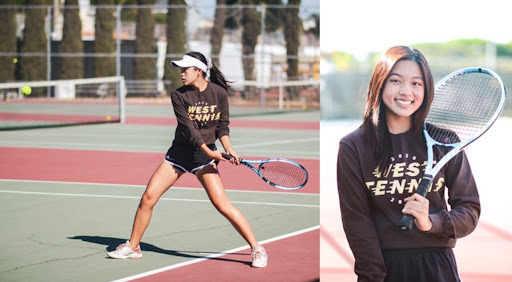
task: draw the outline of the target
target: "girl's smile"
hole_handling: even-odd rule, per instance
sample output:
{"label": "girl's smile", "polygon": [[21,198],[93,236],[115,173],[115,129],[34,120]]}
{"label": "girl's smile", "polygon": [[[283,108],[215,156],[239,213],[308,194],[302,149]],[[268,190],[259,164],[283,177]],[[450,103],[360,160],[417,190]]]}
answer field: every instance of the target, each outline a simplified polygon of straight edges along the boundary
{"label": "girl's smile", "polygon": [[423,102],[424,96],[424,86],[423,75],[417,63],[411,60],[403,60],[397,62],[394,66],[384,86],[382,97],[383,102],[387,108],[386,115],[386,119],[390,132],[395,134],[404,132],[410,129],[411,125],[411,116],[416,112]]}

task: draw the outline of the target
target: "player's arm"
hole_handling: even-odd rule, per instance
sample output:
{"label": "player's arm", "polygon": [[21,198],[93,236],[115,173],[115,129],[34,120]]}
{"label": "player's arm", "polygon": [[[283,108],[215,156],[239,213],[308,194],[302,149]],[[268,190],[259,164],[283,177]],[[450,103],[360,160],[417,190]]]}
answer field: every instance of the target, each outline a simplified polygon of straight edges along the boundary
{"label": "player's arm", "polygon": [[[218,102],[220,114],[220,118],[218,121],[215,131],[216,138],[219,139],[224,136],[229,134],[230,133],[229,126],[230,122],[229,105],[227,94],[227,92],[223,91],[225,92],[220,93],[219,98],[219,102]],[[226,149],[225,145],[224,148]]]}
{"label": "player's arm", "polygon": [[343,227],[348,241],[355,258],[355,273],[358,275],[359,281],[383,281],[386,275],[386,269],[381,250],[376,228],[371,216],[370,195],[360,174],[359,161],[353,147],[341,141],[339,149],[337,167],[337,176],[338,190]]}
{"label": "player's arm", "polygon": [[238,165],[239,163],[240,165],[240,158],[233,148],[230,140],[230,136],[228,135],[224,135],[219,139],[224,149],[227,154],[232,156],[234,157],[230,159],[230,162]]}
{"label": "player's arm", "polygon": [[202,152],[210,158],[216,160],[220,161],[224,161],[227,159],[223,158],[222,153],[220,150],[216,150],[214,151],[209,148],[204,142],[199,148],[203,151]]}
{"label": "player's arm", "polygon": [[234,164],[240,164],[240,159],[238,155],[233,148],[230,139],[229,132],[230,134],[229,125],[230,121],[229,120],[229,103],[227,95],[227,92],[223,91],[225,92],[220,93],[219,98],[220,96],[219,103],[219,109],[221,114],[215,130],[216,138],[219,139],[224,149],[227,154],[233,156],[233,158],[230,158],[230,162]]}
{"label": "player's arm", "polygon": [[430,215],[433,225],[430,233],[437,233],[445,237],[460,238],[468,235],[476,228],[481,210],[478,191],[466,154],[463,150],[453,158],[446,166],[445,171],[446,186],[448,189],[448,202],[451,207],[451,211],[441,211]]}

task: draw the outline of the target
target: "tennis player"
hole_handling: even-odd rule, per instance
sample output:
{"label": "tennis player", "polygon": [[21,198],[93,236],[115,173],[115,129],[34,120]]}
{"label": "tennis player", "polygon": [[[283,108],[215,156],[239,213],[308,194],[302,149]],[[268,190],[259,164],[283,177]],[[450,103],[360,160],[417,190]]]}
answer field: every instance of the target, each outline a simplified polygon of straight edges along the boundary
{"label": "tennis player", "polygon": [[175,134],[175,138],[164,159],[152,176],[142,197],[136,213],[130,239],[107,255],[112,258],[141,258],[140,241],[151,219],[153,208],[163,194],[185,173],[193,173],[204,187],[212,203],[221,214],[225,216],[252,248],[252,267],[265,267],[267,263],[267,255],[265,249],[259,245],[246,218],[236,207],[232,205],[225,192],[218,170],[218,161],[227,161],[222,156],[222,152],[216,148],[215,143],[218,138],[226,153],[234,156],[229,161],[234,164],[240,164],[239,157],[232,147],[229,134],[229,108],[227,91],[229,87],[224,75],[202,54],[198,52],[188,52],[180,61],[172,61],[172,65],[181,69],[182,86],[171,93],[171,97],[174,110],[178,123]]}
{"label": "tennis player", "polygon": [[[419,51],[405,46],[397,46],[389,49],[382,55],[373,72],[367,92],[367,99],[362,126],[340,140],[337,168],[337,179],[343,227],[355,259],[355,271],[359,281],[460,281],[453,250],[457,239],[471,233],[476,227],[480,213],[479,194],[466,156],[463,151],[453,158],[436,176],[431,189],[425,198],[413,192],[422,178],[427,159],[427,152],[422,128],[434,95],[433,78],[427,61]],[[415,217],[413,228],[408,232],[401,231],[397,225],[404,213]],[[435,159],[440,159],[446,151],[435,146]],[[448,204],[444,198],[448,195]]]}

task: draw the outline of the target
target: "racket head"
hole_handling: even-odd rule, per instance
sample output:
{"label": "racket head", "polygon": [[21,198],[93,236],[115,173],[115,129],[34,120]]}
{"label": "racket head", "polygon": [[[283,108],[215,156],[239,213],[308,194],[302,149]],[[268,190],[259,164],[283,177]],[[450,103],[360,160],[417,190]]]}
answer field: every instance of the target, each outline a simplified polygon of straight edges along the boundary
{"label": "racket head", "polygon": [[460,143],[461,149],[469,144],[485,133],[500,115],[505,105],[506,93],[505,87],[500,77],[492,71],[484,68],[473,67],[458,70],[448,75],[438,82],[435,87],[435,95],[424,124],[424,132],[434,141],[436,145],[453,146]]}
{"label": "racket head", "polygon": [[[291,160],[277,158],[279,159],[268,159],[259,164],[258,173],[263,180],[274,187],[286,190],[296,190],[301,188],[305,186],[308,180],[308,172],[303,166],[298,163]],[[242,159],[241,162],[245,162]]]}
{"label": "racket head", "polygon": [[[280,189],[287,190],[296,190],[305,186],[308,180],[308,172],[303,166],[296,162],[291,160],[279,158],[274,159],[256,160],[250,160],[240,159],[240,163],[250,168],[268,184]],[[233,156],[223,153],[222,156],[226,159],[231,159]],[[253,165],[259,164],[257,170]]]}

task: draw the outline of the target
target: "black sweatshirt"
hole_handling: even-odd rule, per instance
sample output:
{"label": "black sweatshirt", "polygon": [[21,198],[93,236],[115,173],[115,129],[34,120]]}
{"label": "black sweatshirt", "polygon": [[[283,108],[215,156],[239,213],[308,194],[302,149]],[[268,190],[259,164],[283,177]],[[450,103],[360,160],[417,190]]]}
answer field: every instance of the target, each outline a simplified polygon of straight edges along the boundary
{"label": "black sweatshirt", "polygon": [[188,144],[198,148],[203,144],[214,144],[217,139],[225,135],[229,135],[229,104],[226,90],[214,83],[208,82],[206,89],[201,92],[196,91],[190,86],[182,86],[171,93],[171,98],[174,110],[178,123],[176,129],[174,142],[181,144]]}
{"label": "black sweatshirt", "polygon": [[[392,156],[390,168],[386,173],[379,173],[376,168],[377,162],[362,129],[360,128],[340,139],[337,172],[338,188],[343,227],[355,259],[355,271],[361,281],[382,281],[387,274],[380,249],[444,247],[455,247],[456,239],[467,235],[473,231],[476,227],[480,212],[479,194],[467,158],[464,152],[459,153],[446,164],[435,177],[431,189],[426,196],[429,201],[429,213],[434,227],[428,232],[421,232],[413,223],[413,228],[407,232],[399,230],[397,224],[401,218],[405,198],[414,193],[424,173],[427,157],[426,145],[419,143],[411,131],[392,136]],[[434,161],[441,159],[447,150],[434,146]],[[446,192],[451,209],[449,212],[445,197]]]}

